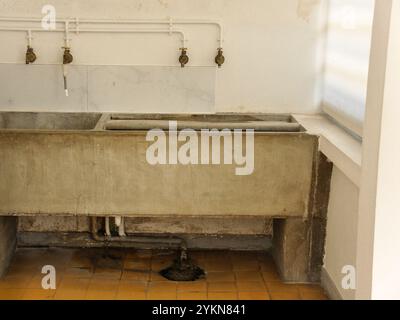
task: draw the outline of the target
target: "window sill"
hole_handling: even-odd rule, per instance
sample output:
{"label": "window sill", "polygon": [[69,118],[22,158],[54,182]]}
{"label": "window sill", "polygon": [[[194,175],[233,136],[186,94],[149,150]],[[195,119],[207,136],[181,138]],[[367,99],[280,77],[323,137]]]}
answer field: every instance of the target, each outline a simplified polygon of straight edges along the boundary
{"label": "window sill", "polygon": [[310,134],[314,134],[320,136],[319,145],[320,151],[326,155],[330,161],[344,173],[358,188],[360,184],[361,171],[362,149],[362,143],[323,115],[300,115],[294,114],[293,116]]}

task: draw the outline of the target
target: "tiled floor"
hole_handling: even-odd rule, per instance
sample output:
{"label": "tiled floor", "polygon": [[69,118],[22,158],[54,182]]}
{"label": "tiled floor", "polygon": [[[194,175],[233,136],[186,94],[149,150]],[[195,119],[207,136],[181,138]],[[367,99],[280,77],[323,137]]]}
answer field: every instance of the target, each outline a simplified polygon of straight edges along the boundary
{"label": "tiled floor", "polygon": [[[291,285],[280,282],[273,263],[267,253],[253,252],[205,251],[191,252],[191,256],[207,273],[206,279],[190,282],[174,282],[166,280],[157,273],[170,264],[175,256],[174,252],[163,252],[130,250],[78,249],[18,249],[9,272],[0,282],[0,299],[22,299],[35,300],[39,299],[76,300],[86,299],[151,300],[165,299],[170,300],[207,300],[229,300],[233,299],[248,300],[292,300],[328,299],[319,286],[307,285]],[[56,269],[56,290],[43,290],[41,283],[45,275],[40,272],[44,265],[53,265]]]}

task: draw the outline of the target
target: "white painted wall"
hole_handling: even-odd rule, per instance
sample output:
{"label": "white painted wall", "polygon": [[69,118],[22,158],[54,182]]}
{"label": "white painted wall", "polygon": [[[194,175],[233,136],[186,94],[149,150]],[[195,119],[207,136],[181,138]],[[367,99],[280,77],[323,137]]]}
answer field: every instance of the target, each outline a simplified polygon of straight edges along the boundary
{"label": "white painted wall", "polygon": [[368,86],[367,109],[365,125],[367,129],[364,136],[358,229],[357,265],[359,282],[356,299],[400,299],[400,234],[399,230],[400,220],[400,145],[398,121],[400,114],[399,104],[400,98],[399,84],[400,80],[400,0],[377,1],[372,42],[370,74]]}
{"label": "white painted wall", "polygon": [[358,209],[359,189],[338,167],[334,166],[332,175],[331,186],[331,193],[329,202],[328,213],[327,235],[325,251],[324,267],[330,278],[334,283],[336,287],[343,299],[350,300],[355,299],[355,290],[346,290],[342,288],[341,283],[344,276],[342,272],[343,267],[349,265],[356,266]]}
{"label": "white painted wall", "polygon": [[[398,228],[400,224],[399,210],[400,206],[400,142],[398,128],[400,92],[398,87],[400,82],[400,6],[400,0],[376,1],[370,61],[362,153],[361,177],[359,187],[353,185],[345,175],[335,168],[333,173],[328,218],[325,269],[344,299],[373,299],[380,300],[400,298],[400,277],[399,273],[400,259],[400,234]],[[356,267],[356,291],[348,291],[341,288],[342,276],[339,271],[345,265],[352,265]]]}
{"label": "white painted wall", "polygon": [[[318,86],[321,68],[318,64],[318,45],[322,34],[320,26],[320,16],[321,1],[316,0],[160,0],[51,0],[59,16],[77,16],[87,18],[162,18],[169,16],[180,18],[194,18],[219,19],[225,24],[225,39],[224,48],[227,61],[223,68],[215,74],[215,92],[208,93],[215,96],[215,112],[269,112],[314,113],[318,111],[320,100]],[[178,56],[179,41],[164,35],[141,36],[137,35],[110,36],[96,35],[81,35],[73,38],[72,43],[76,64],[92,64],[97,65],[120,64],[150,65],[175,64]],[[218,45],[217,41],[218,35],[214,27],[187,27],[189,53],[192,65],[212,64]],[[42,6],[50,2],[46,0],[0,0],[0,16],[40,16]],[[51,35],[35,35],[34,45],[39,57],[37,63],[59,63],[61,54],[62,37]],[[0,62],[23,62],[25,46],[25,35],[5,34],[0,32],[0,43],[5,44],[0,51]],[[136,105],[131,111],[150,111]],[[189,82],[206,81],[195,75]],[[91,94],[104,91],[108,88],[98,87]],[[151,109],[150,112],[164,112],[160,98],[160,110]],[[39,78],[30,80],[38,86],[42,83]],[[186,105],[186,110],[197,112],[201,111]],[[86,112],[89,106],[74,105]],[[53,103],[44,107],[52,109],[58,103]],[[23,85],[18,92],[25,94]]]}

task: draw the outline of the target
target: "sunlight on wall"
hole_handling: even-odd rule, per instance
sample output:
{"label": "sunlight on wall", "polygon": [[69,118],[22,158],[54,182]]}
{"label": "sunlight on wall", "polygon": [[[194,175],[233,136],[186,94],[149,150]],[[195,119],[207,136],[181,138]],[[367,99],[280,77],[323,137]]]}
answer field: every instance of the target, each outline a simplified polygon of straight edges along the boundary
{"label": "sunlight on wall", "polygon": [[364,120],[369,63],[373,17],[375,0],[329,0],[328,12],[325,71],[324,81],[323,104],[324,111],[328,113],[344,125],[362,137],[362,124]]}

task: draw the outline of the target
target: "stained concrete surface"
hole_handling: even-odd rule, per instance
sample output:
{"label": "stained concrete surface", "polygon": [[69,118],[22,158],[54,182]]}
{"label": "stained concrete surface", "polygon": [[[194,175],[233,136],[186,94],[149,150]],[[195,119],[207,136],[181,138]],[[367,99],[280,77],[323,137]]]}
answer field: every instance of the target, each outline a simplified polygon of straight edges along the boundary
{"label": "stained concrete surface", "polygon": [[146,151],[150,143],[146,141],[144,133],[128,132],[54,132],[18,131],[6,132],[0,130],[1,165],[0,170],[0,179],[9,183],[0,185],[0,215],[45,214],[84,215],[165,216],[247,216],[282,217],[307,216],[315,149],[317,145],[317,137],[302,133],[286,134],[260,134],[255,136],[255,170],[251,176],[235,176],[236,165],[162,165],[152,166],[146,160]]}
{"label": "stained concrete surface", "polygon": [[5,275],[12,259],[16,247],[17,241],[17,218],[13,217],[0,217],[0,278]]}

